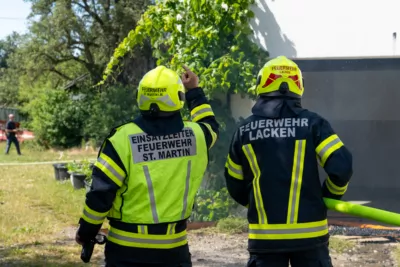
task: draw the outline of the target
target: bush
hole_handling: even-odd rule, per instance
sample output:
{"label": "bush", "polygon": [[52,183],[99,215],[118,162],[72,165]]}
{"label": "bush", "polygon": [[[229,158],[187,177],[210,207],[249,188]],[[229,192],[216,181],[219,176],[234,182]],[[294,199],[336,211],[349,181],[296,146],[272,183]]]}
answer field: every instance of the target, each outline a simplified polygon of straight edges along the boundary
{"label": "bush", "polygon": [[248,231],[248,223],[246,219],[242,218],[227,217],[229,218],[222,219],[218,222],[217,227],[217,229],[221,232],[225,232],[231,234],[239,233],[243,233]]}
{"label": "bush", "polygon": [[29,109],[32,120],[31,125],[38,143],[47,148],[53,147],[60,148],[68,148],[78,146],[81,142],[83,136],[84,122],[88,114],[85,101],[79,100],[73,100],[71,95],[64,90],[46,90],[30,103]]}
{"label": "bush", "polygon": [[84,135],[86,140],[93,140],[95,146],[99,146],[110,132],[112,128],[128,122],[134,119],[138,112],[135,96],[135,89],[131,87],[119,85],[115,85],[104,89],[93,97],[90,104],[89,113],[90,113],[89,118],[85,124]]}
{"label": "bush", "polygon": [[226,218],[234,211],[238,204],[233,201],[228,192],[226,188],[223,188],[218,191],[207,189],[200,189],[197,194],[195,201],[194,209],[192,215],[192,221],[217,221],[221,219]]}
{"label": "bush", "polygon": [[132,120],[138,112],[135,97],[135,88],[119,85],[118,84],[107,88],[103,88],[102,91],[93,90],[92,88],[79,90],[79,92],[70,92],[63,90],[49,89],[45,90],[39,97],[35,99],[26,107],[26,111],[30,114],[30,126],[35,133],[36,141],[39,145],[48,148],[67,148],[79,146],[89,141],[92,147],[98,147],[110,132],[112,128]]}
{"label": "bush", "polygon": [[34,140],[26,140],[21,143],[21,150],[27,150],[40,152],[45,151],[45,148],[39,143],[37,139],[32,139]]}

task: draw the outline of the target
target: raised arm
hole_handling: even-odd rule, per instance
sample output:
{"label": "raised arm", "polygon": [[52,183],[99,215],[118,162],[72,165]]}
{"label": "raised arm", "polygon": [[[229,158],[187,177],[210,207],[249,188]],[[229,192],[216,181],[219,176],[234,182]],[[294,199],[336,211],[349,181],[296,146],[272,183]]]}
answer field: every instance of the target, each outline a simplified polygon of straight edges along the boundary
{"label": "raised arm", "polygon": [[185,96],[190,112],[192,121],[199,123],[203,131],[205,136],[208,149],[212,148],[218,138],[219,132],[219,125],[215,117],[214,113],[210,104],[204,93],[203,89],[199,87],[199,83],[197,75],[190,70],[187,66],[183,66],[186,72],[182,74],[182,81],[187,91]]}
{"label": "raised arm", "polygon": [[216,119],[211,106],[208,101],[204,93],[202,88],[198,87],[190,90],[186,93],[186,98],[188,106],[190,110],[191,118],[193,122],[197,122],[203,130],[208,148],[211,149],[215,143],[218,138],[219,132],[219,124]]}

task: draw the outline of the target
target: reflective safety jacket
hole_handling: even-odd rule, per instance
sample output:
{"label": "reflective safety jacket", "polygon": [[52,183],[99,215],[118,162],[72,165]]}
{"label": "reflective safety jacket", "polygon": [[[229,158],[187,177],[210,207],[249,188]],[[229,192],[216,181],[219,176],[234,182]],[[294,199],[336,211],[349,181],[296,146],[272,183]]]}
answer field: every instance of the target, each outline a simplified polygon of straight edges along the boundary
{"label": "reflective safety jacket", "polygon": [[[317,114],[301,108],[299,100],[272,98],[260,98],[253,109],[253,115],[242,122],[233,137],[226,163],[225,172],[227,187],[232,197],[240,204],[248,207],[249,235],[249,251],[256,253],[299,250],[312,248],[326,243],[329,239],[327,217],[327,211],[322,198],[326,197],[340,199],[346,191],[350,179],[352,175],[352,156],[338,136],[327,121]],[[321,186],[318,170],[318,162],[323,167],[328,176]]]}
{"label": "reflective safety jacket", "polygon": [[116,252],[107,256],[121,258],[124,262],[157,263],[172,263],[185,261],[189,255],[186,234],[186,220],[190,217],[196,193],[202,181],[208,162],[208,151],[216,141],[219,127],[211,107],[208,103],[201,88],[189,90],[186,97],[192,118],[192,122],[183,122],[180,114],[167,118],[150,119],[142,117],[116,128],[105,141],[95,164],[91,191],[87,193],[85,206],[80,222],[80,235],[91,239],[98,231],[106,217],[109,219],[108,248]]}

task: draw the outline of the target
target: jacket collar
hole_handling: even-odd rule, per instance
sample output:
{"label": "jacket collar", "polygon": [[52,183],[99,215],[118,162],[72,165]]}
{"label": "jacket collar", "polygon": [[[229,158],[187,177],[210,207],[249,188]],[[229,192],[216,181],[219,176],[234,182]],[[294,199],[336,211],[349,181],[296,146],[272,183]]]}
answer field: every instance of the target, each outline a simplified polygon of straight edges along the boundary
{"label": "jacket collar", "polygon": [[299,99],[284,97],[266,97],[261,96],[257,100],[255,104],[252,109],[252,113],[257,116],[259,116],[271,118],[292,117],[299,115],[302,112],[306,110],[301,107],[301,100]]}
{"label": "jacket collar", "polygon": [[179,132],[183,129],[184,125],[181,114],[178,112],[168,117],[156,117],[158,118],[142,115],[137,118],[134,121],[143,131],[150,135],[157,136],[161,136],[173,134]]}

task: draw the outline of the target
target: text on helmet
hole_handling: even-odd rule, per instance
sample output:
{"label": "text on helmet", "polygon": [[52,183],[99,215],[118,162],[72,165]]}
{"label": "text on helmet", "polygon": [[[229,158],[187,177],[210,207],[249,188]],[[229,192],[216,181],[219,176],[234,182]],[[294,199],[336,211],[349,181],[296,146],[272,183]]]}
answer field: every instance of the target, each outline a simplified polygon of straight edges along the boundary
{"label": "text on helmet", "polygon": [[298,69],[297,67],[291,66],[287,66],[281,65],[283,66],[272,66],[272,70],[275,71],[297,71]]}
{"label": "text on helmet", "polygon": [[155,96],[162,96],[166,94],[167,90],[166,88],[156,88],[142,87],[142,89],[143,95],[152,97]]}

